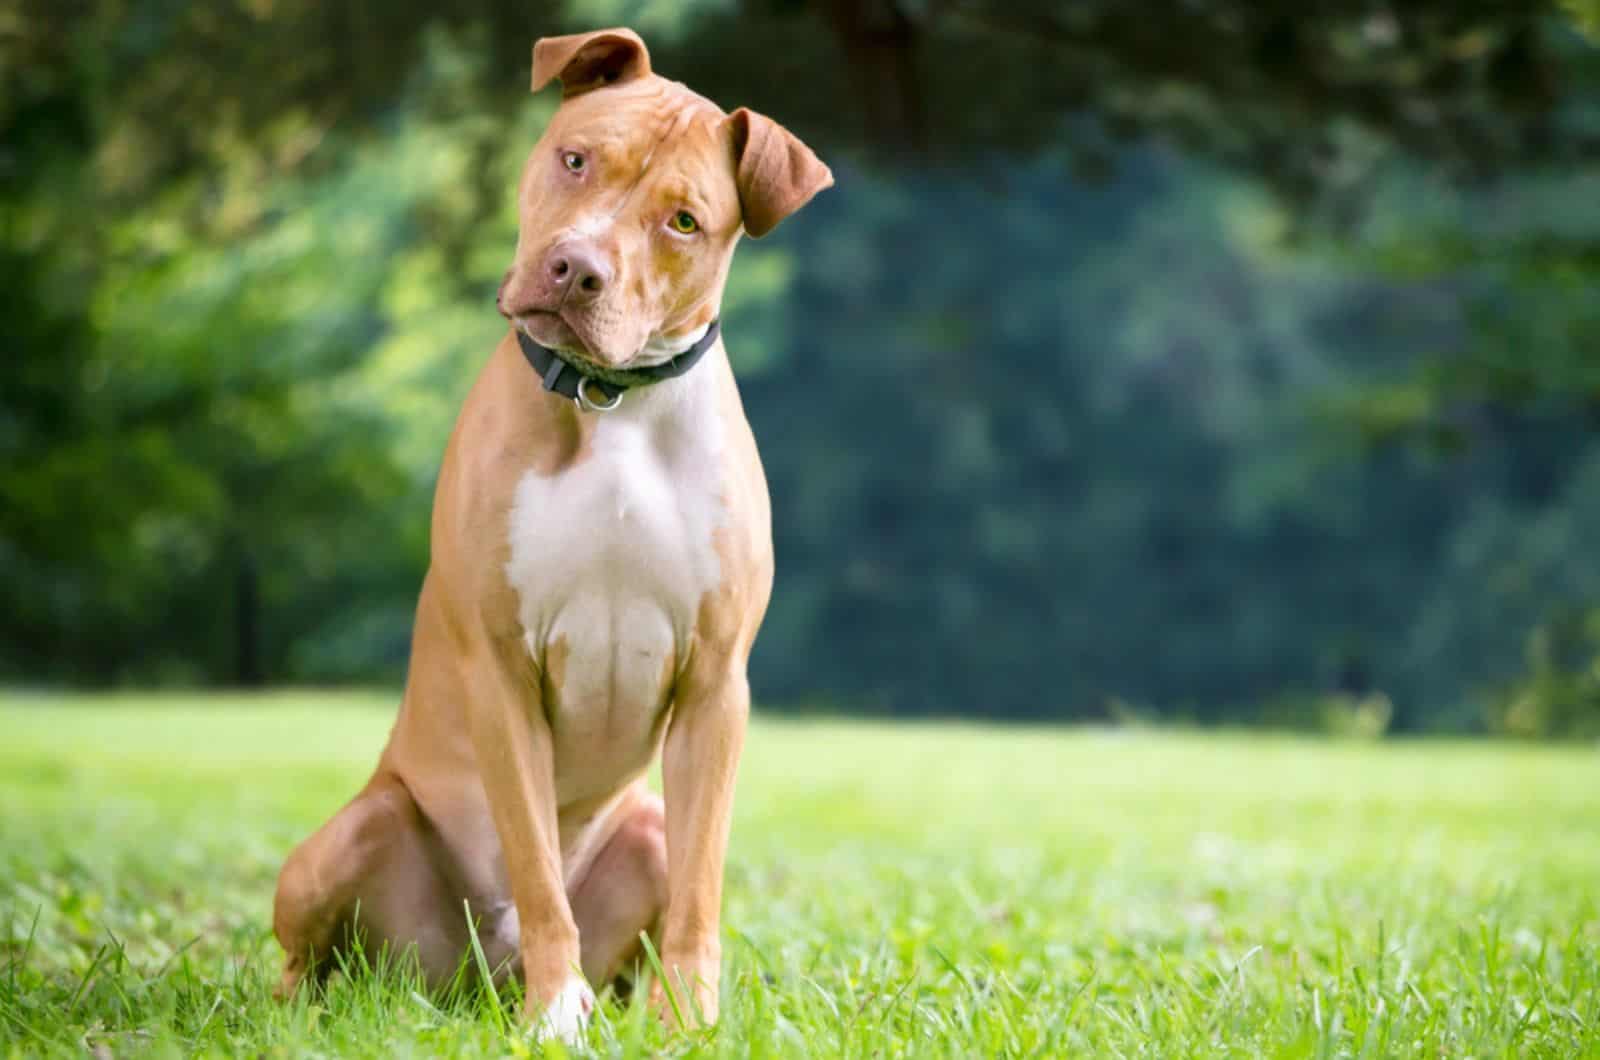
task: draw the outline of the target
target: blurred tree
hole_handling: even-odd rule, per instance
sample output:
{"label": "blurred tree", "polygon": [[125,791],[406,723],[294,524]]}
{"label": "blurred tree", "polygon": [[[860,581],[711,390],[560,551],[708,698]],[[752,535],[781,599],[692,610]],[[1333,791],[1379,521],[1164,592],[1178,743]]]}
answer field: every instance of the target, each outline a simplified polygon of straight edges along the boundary
{"label": "blurred tree", "polygon": [[1570,77],[1572,42],[1559,4],[1471,5],[1425,0],[1399,5],[1340,0],[1316,6],[1236,0],[1165,0],[1133,6],[1101,0],[1064,6],[1047,0],[743,0],[571,0],[537,9],[497,0],[440,6],[415,0],[360,0],[331,6],[310,0],[226,0],[220,3],[21,0],[2,46],[7,122],[48,102],[90,98],[105,141],[137,148],[142,160],[122,175],[128,183],[161,179],[215,150],[219,124],[252,135],[295,113],[317,129],[364,120],[388,108],[421,57],[426,28],[475,29],[489,68],[508,74],[487,93],[502,114],[514,103],[533,37],[566,29],[629,21],[650,34],[658,68],[702,87],[709,95],[772,110],[826,149],[918,150],[959,164],[980,155],[1070,146],[1077,161],[1099,167],[1130,134],[1154,131],[1187,148],[1203,148],[1297,189],[1344,180],[1352,139],[1378,138],[1469,175],[1539,158],[1560,160],[1595,150],[1594,134],[1575,135],[1554,119],[1562,103],[1586,87]]}

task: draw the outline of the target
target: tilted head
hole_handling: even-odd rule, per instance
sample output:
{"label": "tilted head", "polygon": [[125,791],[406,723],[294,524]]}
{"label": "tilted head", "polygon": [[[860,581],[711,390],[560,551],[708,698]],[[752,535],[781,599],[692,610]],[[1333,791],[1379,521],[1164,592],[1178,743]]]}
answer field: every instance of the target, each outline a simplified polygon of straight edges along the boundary
{"label": "tilted head", "polygon": [[802,142],[770,119],[741,107],[730,115],[682,85],[653,74],[643,41],[627,29],[541,39],[534,47],[533,88],[536,92],[555,78],[562,82],[563,100],[527,162],[518,189],[519,233],[516,253],[497,300],[501,312],[538,343],[608,368],[635,367],[664,361],[696,342],[717,315],[733,249],[742,231],[759,238],[833,182],[830,171]]}

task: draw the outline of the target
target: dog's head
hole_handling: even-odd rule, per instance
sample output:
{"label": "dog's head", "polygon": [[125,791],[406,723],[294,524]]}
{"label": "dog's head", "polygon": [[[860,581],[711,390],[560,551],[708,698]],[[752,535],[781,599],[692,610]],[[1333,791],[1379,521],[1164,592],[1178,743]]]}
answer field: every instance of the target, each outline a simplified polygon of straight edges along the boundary
{"label": "dog's head", "polygon": [[518,190],[519,236],[514,260],[499,293],[499,310],[538,343],[611,368],[635,367],[665,361],[694,343],[716,317],[734,246],[742,231],[759,238],[833,182],[830,171],[803,143],[771,119],[743,108],[729,114],[681,85],[651,73],[648,51],[638,36],[624,28],[538,40],[534,48],[533,90],[559,78],[564,93],[560,106],[526,163]]}

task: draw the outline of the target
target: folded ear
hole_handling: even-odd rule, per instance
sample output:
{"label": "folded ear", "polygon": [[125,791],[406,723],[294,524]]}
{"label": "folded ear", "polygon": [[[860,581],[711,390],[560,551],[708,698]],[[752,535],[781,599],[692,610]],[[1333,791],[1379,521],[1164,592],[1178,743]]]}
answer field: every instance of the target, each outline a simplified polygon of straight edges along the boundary
{"label": "folded ear", "polygon": [[744,227],[749,235],[758,238],[768,233],[783,219],[800,208],[816,194],[834,183],[831,172],[804,143],[783,127],[765,116],[740,107],[729,116],[737,167],[737,183]]}
{"label": "folded ear", "polygon": [[585,33],[538,39],[533,48],[532,91],[538,92],[553,79],[561,80],[564,99],[607,85],[650,75],[650,62],[645,44],[633,31],[621,27]]}

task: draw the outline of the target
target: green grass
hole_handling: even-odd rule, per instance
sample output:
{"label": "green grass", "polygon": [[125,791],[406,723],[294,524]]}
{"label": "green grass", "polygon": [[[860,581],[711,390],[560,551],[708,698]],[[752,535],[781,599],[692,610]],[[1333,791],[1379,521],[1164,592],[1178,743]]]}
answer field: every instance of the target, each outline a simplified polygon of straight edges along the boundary
{"label": "green grass", "polygon": [[[589,1044],[599,1055],[852,1055],[1600,1056],[1600,751],[1459,743],[1332,744],[1280,737],[759,720],[744,763],[727,884],[723,1024],[712,1033],[671,1037],[639,1007],[604,1005]],[[268,998],[279,958],[268,929],[273,878],[284,854],[362,782],[388,729],[390,697],[302,693],[261,698],[0,699],[0,1054],[538,1055],[482,994],[440,1002],[423,997],[403,975],[361,972],[336,980],[323,998],[280,1007]]]}

